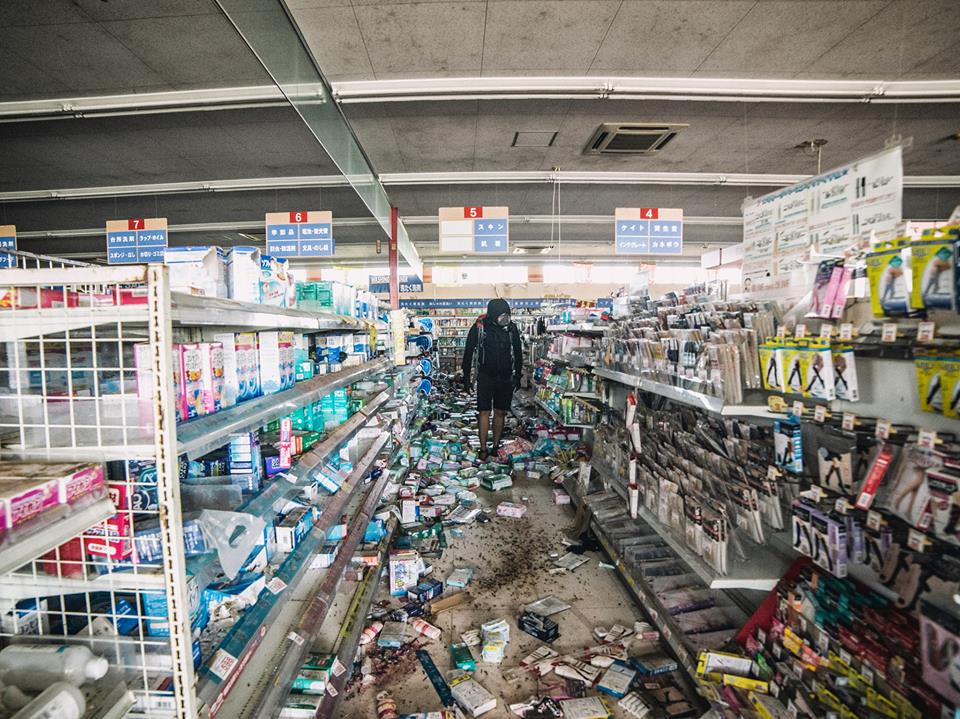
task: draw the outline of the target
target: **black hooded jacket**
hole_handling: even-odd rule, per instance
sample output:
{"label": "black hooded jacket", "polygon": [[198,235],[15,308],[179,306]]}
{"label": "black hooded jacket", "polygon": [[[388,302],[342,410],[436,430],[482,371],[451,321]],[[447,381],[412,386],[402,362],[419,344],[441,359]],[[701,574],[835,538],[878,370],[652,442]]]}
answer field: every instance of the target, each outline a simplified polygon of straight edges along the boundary
{"label": "black hooded jacket", "polygon": [[[478,374],[495,381],[509,382],[521,376],[523,362],[521,341],[518,327],[511,321],[505,329],[496,323],[496,318],[510,310],[508,303],[501,299],[493,299],[488,304],[486,314],[481,316],[469,331],[463,357],[462,369],[464,380],[469,383],[472,373],[474,353],[478,354]],[[483,331],[483,346],[479,346],[481,322]]]}

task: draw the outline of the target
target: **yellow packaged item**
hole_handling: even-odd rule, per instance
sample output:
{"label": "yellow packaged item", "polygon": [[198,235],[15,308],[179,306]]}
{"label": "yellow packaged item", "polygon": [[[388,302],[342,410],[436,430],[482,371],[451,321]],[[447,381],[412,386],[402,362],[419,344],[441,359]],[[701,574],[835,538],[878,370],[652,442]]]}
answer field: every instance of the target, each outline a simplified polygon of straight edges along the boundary
{"label": "yellow packaged item", "polygon": [[804,387],[804,375],[801,358],[802,354],[801,349],[806,346],[808,340],[798,339],[783,340],[782,361],[784,384],[784,391],[796,394],[802,394]]}
{"label": "yellow packaged item", "polygon": [[918,350],[914,358],[920,409],[925,412],[942,413],[944,409],[944,371],[949,363],[946,357],[932,353],[922,353]]}
{"label": "yellow packaged item", "polygon": [[944,416],[960,420],[960,355],[954,355],[943,358],[941,377],[943,402],[942,409]]}
{"label": "yellow packaged item", "polygon": [[762,380],[764,389],[776,391],[784,391],[783,357],[782,342],[780,338],[768,338],[758,349],[759,358],[762,371]]}
{"label": "yellow packaged item", "polygon": [[902,255],[903,249],[909,246],[910,240],[906,238],[898,238],[889,242],[879,243],[874,250],[866,255],[866,263],[870,294],[871,309],[874,317],[894,316],[907,314],[909,308],[910,292],[910,279],[907,266]]}
{"label": "yellow packaged item", "polygon": [[956,286],[955,282],[956,262],[956,240],[951,234],[933,230],[926,230],[920,240],[911,243],[913,281],[910,304],[913,309],[941,309],[956,310]]}

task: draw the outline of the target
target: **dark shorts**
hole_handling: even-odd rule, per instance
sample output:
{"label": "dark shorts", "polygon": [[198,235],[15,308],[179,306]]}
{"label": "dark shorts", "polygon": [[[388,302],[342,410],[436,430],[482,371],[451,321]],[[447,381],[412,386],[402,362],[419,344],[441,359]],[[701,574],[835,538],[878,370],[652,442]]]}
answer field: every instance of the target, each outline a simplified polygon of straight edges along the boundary
{"label": "dark shorts", "polygon": [[481,412],[489,412],[492,408],[497,410],[510,411],[513,393],[513,385],[512,380],[498,380],[480,375],[477,380],[477,409]]}

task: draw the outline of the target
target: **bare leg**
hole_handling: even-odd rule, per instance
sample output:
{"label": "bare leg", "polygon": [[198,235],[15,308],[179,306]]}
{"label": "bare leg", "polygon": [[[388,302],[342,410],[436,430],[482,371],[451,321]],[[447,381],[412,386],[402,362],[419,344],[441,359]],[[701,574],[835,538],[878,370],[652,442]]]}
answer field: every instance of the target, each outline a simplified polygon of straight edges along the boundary
{"label": "bare leg", "polygon": [[490,411],[481,411],[478,415],[478,423],[480,446],[480,452],[484,459],[487,452],[487,441],[489,425],[489,421]]}
{"label": "bare leg", "polygon": [[494,409],[493,432],[493,445],[495,449],[499,446],[505,422],[506,411],[497,409]]}

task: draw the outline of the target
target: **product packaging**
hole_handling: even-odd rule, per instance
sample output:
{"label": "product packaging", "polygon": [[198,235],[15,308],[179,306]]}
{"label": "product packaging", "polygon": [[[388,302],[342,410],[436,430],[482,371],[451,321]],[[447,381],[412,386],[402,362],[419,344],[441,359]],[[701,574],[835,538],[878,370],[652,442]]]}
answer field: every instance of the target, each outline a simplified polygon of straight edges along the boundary
{"label": "product packaging", "polygon": [[957,310],[956,299],[956,279],[954,275],[956,266],[956,240],[948,234],[933,230],[926,230],[920,239],[911,243],[913,285],[910,300],[911,308],[916,310],[929,309]]}
{"label": "product packaging", "polygon": [[179,394],[181,398],[182,416],[186,420],[206,414],[203,393],[203,354],[198,344],[182,344],[177,346],[179,351],[179,371],[180,389]]}
{"label": "product packaging", "polygon": [[782,339],[781,343],[782,365],[784,373],[783,378],[784,391],[796,394],[803,394],[805,387],[803,360],[805,355],[801,350],[807,345],[806,340],[798,339]]}
{"label": "product packaging", "polygon": [[285,306],[288,288],[286,275],[282,273],[281,266],[277,259],[269,255],[261,254],[260,259],[260,300],[262,304],[280,307]]}
{"label": "product packaging", "polygon": [[941,381],[943,389],[943,415],[955,419],[960,418],[960,355],[954,355],[945,358],[941,373]]}
{"label": "product packaging", "polygon": [[228,297],[225,264],[225,254],[221,248],[216,246],[189,246],[187,247],[167,247],[164,256],[164,262],[168,267],[171,290],[193,294],[199,294],[209,297]]}
{"label": "product packaging", "polygon": [[242,378],[241,373],[240,356],[236,343],[236,335],[232,333],[213,334],[213,340],[221,345],[223,368],[223,386],[221,400],[221,406],[225,408],[233,406],[240,400]]}
{"label": "product packaging", "polygon": [[914,360],[920,409],[925,412],[938,413],[944,413],[945,406],[944,397],[944,375],[951,375],[954,368],[945,356],[922,348],[917,348],[914,352]]}
{"label": "product packaging", "polygon": [[783,345],[780,338],[770,338],[759,346],[758,350],[762,372],[762,381],[764,389],[776,391],[786,391],[783,359],[784,361]]}
{"label": "product packaging", "polygon": [[803,451],[801,427],[800,419],[791,415],[788,419],[774,421],[774,437],[775,459],[776,465],[792,473],[799,474],[803,473]]}
{"label": "product packaging", "polygon": [[904,316],[909,311],[911,285],[907,267],[901,252],[910,244],[909,238],[898,238],[891,241],[877,244],[875,250],[866,255],[867,272],[870,290],[871,309],[874,317],[897,316]]}
{"label": "product packaging", "polygon": [[920,600],[921,644],[921,656],[923,679],[932,688],[953,704],[960,705],[960,623],[954,610],[935,600]]}
{"label": "product packaging", "polygon": [[447,680],[453,697],[457,704],[471,717],[477,717],[496,709],[497,701],[494,696],[477,682],[467,673],[460,670],[455,670],[448,675]]}
{"label": "product packaging", "polygon": [[826,400],[832,400],[836,398],[833,358],[829,340],[824,338],[811,338],[800,349],[799,355],[804,381],[802,392],[803,396]]}
{"label": "product packaging", "polygon": [[860,397],[855,352],[851,345],[835,345],[831,348],[832,356],[835,391],[837,399],[849,401],[859,401]]}
{"label": "product packaging", "polygon": [[811,293],[810,309],[805,316],[809,318],[830,318],[832,314],[832,306],[833,298],[836,293],[836,288],[843,273],[843,260],[837,259],[828,259],[820,262],[814,279],[814,283]]}
{"label": "product packaging", "polygon": [[260,303],[260,249],[250,246],[234,246],[226,254],[225,260],[228,296],[234,300],[256,303]]}
{"label": "product packaging", "polygon": [[292,356],[293,350],[293,332],[266,331],[258,333],[258,350],[260,373],[260,387],[263,394],[272,394],[292,386],[294,376]]}
{"label": "product packaging", "polygon": [[224,368],[223,347],[220,342],[206,342],[199,345],[201,356],[201,374],[202,402],[205,414],[212,414],[221,410],[224,390]]}
{"label": "product packaging", "polygon": [[419,577],[419,571],[421,560],[417,552],[412,550],[399,550],[390,552],[389,561],[389,584],[391,596],[404,596],[413,587],[417,584]]}

